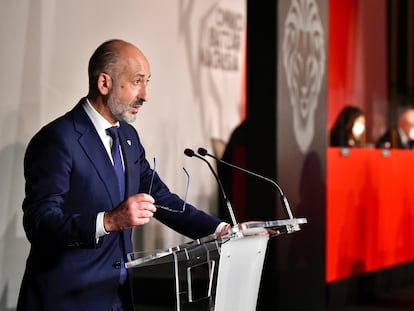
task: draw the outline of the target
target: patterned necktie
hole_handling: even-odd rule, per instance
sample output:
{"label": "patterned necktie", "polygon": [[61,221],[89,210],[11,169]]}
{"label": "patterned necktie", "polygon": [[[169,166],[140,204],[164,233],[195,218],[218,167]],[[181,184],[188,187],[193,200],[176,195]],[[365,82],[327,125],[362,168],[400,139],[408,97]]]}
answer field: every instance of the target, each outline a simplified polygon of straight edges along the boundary
{"label": "patterned necktie", "polygon": [[125,191],[125,179],[123,167],[121,158],[120,149],[118,130],[118,128],[116,127],[111,127],[106,130],[108,134],[112,137],[113,141],[112,145],[111,150],[115,172],[117,176],[119,188],[120,199],[122,200],[124,199]]}
{"label": "patterned necktie", "polygon": [[[117,176],[118,182],[119,187],[120,199],[123,200],[125,195],[125,179],[123,167],[121,158],[120,149],[119,137],[118,132],[118,127],[111,127],[106,130],[108,134],[112,137],[113,141],[112,145],[111,150],[115,172]],[[127,275],[126,269],[124,264],[124,260],[125,259],[121,258],[120,265],[120,279],[119,281],[121,285],[126,281]]]}

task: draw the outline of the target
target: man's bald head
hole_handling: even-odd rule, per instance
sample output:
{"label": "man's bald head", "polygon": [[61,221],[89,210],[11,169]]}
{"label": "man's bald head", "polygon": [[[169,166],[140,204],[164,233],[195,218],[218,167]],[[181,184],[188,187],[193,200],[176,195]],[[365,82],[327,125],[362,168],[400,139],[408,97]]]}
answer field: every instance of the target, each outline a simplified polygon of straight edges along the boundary
{"label": "man's bald head", "polygon": [[147,61],[142,51],[132,44],[123,40],[117,39],[112,39],[101,44],[94,52],[90,59],[88,68],[89,84],[89,90],[88,97],[94,99],[100,94],[97,85],[98,78],[101,73],[104,72],[116,79],[126,68],[129,64],[130,60],[139,58]]}

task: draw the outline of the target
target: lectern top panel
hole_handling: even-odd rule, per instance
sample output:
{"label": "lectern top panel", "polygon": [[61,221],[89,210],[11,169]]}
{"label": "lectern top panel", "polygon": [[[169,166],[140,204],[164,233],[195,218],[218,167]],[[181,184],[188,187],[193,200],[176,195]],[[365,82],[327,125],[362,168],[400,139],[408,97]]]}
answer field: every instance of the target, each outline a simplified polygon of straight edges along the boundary
{"label": "lectern top panel", "polygon": [[125,264],[126,268],[130,268],[140,266],[167,263],[176,260],[188,260],[192,257],[201,254],[212,251],[219,251],[222,244],[230,240],[256,235],[265,235],[274,236],[292,233],[300,230],[300,225],[307,223],[306,217],[289,219],[269,221],[254,221],[237,224],[231,228],[227,234],[212,234],[202,238],[191,241],[187,243],[183,244],[163,250],[156,250],[148,252],[135,252],[128,254],[128,260]]}

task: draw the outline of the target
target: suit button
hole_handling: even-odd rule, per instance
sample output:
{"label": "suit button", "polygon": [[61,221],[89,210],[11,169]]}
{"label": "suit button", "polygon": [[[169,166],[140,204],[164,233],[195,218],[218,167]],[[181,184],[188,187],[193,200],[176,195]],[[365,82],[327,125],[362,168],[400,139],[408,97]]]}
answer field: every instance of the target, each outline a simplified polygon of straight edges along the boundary
{"label": "suit button", "polygon": [[113,267],[116,269],[120,269],[121,265],[121,262],[120,261],[116,261],[115,263],[114,261]]}

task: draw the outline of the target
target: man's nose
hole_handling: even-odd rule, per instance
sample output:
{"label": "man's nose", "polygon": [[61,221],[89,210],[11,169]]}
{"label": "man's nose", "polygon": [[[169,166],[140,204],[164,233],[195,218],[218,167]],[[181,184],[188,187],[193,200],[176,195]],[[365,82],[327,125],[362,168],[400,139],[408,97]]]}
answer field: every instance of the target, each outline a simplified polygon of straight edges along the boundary
{"label": "man's nose", "polygon": [[148,86],[146,85],[144,86],[143,86],[140,90],[137,95],[138,95],[138,99],[144,102],[147,102],[149,98],[148,90]]}

